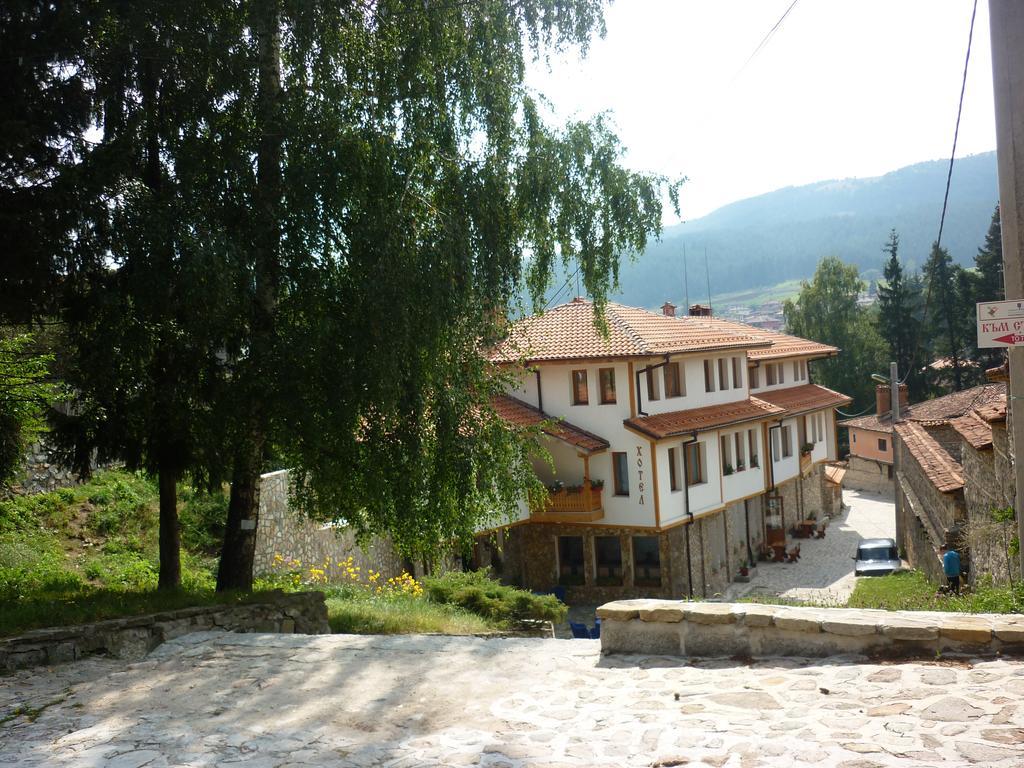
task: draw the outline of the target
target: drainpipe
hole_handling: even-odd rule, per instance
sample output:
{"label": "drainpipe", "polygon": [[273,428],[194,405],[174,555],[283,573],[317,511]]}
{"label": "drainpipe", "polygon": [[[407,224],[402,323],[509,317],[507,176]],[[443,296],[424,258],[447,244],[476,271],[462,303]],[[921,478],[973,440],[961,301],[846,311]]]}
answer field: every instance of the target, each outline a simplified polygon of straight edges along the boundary
{"label": "drainpipe", "polygon": [[691,541],[690,532],[694,519],[694,514],[690,511],[688,478],[687,465],[687,454],[684,447],[697,441],[697,432],[692,432],[690,440],[683,442],[682,462],[684,489],[684,496],[685,512],[690,517],[686,527],[687,564],[688,582],[688,592],[691,599],[693,598],[692,561]]}
{"label": "drainpipe", "polygon": [[640,384],[640,375],[649,371],[665,367],[670,361],[670,355],[664,355],[664,361],[658,364],[648,366],[635,371],[635,386],[637,397],[637,412],[638,416],[643,416],[650,415],[642,408],[642,392]]}

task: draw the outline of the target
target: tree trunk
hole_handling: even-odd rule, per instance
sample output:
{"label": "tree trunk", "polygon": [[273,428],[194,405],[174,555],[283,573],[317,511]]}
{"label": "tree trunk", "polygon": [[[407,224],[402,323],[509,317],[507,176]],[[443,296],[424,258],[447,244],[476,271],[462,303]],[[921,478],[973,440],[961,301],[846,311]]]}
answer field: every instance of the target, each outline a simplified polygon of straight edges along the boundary
{"label": "tree trunk", "polygon": [[253,582],[253,566],[259,511],[259,490],[268,418],[261,389],[268,382],[273,386],[272,364],[275,344],[275,323],[280,263],[284,131],[281,121],[280,0],[257,0],[253,5],[251,28],[258,45],[258,91],[255,118],[259,134],[257,153],[257,172],[253,198],[253,266],[254,290],[250,331],[251,356],[243,389],[246,395],[249,418],[243,445],[236,456],[225,538],[217,584],[217,591],[233,589],[250,590]]}
{"label": "tree trunk", "polygon": [[158,589],[162,591],[176,590],[180,587],[181,577],[180,554],[180,530],[177,509],[176,486],[178,473],[169,468],[170,462],[162,460],[158,473],[159,497],[159,574]]}
{"label": "tree trunk", "polygon": [[228,516],[216,587],[218,592],[232,590],[251,591],[253,582],[253,566],[259,510],[260,484],[260,471],[262,463],[263,443],[262,438],[257,446],[256,441],[249,441],[236,456],[229,501]]}

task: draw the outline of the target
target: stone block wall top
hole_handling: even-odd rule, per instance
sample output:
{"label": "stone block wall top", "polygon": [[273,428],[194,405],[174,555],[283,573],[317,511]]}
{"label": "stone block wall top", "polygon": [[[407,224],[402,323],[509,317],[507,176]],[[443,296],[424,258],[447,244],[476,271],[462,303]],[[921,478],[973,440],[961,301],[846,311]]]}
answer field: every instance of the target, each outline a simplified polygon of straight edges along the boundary
{"label": "stone block wall top", "polygon": [[602,648],[605,652],[626,653],[654,652],[648,647],[655,636],[660,654],[669,646],[667,631],[677,638],[681,655],[765,655],[825,656],[851,653],[878,656],[932,656],[937,653],[1020,654],[1024,645],[1024,618],[1018,616],[970,615],[951,613],[842,609],[658,600],[615,601],[599,607],[596,613],[606,622],[602,629]]}

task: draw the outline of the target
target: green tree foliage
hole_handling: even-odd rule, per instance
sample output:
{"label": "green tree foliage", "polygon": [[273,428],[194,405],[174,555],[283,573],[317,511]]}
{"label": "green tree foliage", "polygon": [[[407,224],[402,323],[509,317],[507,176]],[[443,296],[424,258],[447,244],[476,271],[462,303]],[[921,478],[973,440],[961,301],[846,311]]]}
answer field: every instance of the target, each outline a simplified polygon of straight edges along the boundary
{"label": "green tree foliage", "polygon": [[918,367],[916,360],[919,338],[919,322],[916,312],[920,303],[920,294],[914,292],[915,284],[905,279],[899,256],[899,235],[892,229],[889,240],[884,249],[889,256],[884,268],[884,282],[878,285],[878,331],[888,345],[890,360],[897,362],[900,377],[912,375]]}
{"label": "green tree foliage", "polygon": [[20,467],[29,443],[45,428],[45,414],[56,393],[48,372],[53,357],[40,354],[33,349],[33,337],[27,333],[6,338],[0,337],[0,486],[10,480]]}
{"label": "green tree foliage", "polygon": [[930,373],[933,391],[941,391],[951,387],[953,391],[959,391],[976,383],[979,374],[970,365],[975,339],[975,313],[973,301],[974,293],[969,274],[953,262],[949,252],[935,243],[923,270],[926,289],[926,315],[924,331],[929,341],[929,363],[944,360],[946,365]]}
{"label": "green tree foliage", "polygon": [[795,301],[786,300],[784,310],[788,332],[823,343],[840,347],[839,357],[816,361],[813,368],[815,380],[828,387],[852,396],[855,410],[861,410],[874,402],[874,386],[869,375],[883,370],[886,343],[879,335],[871,314],[857,304],[858,295],[864,288],[856,266],[845,264],[835,257],[826,257],[820,262],[812,280],[802,282],[800,294]]}
{"label": "green tree foliage", "polygon": [[999,301],[1004,299],[1003,270],[1003,257],[1002,253],[1000,212],[998,204],[993,212],[990,225],[985,237],[984,245],[980,248],[975,256],[975,266],[978,278],[977,291],[977,301]]}
{"label": "green tree foliage", "polygon": [[[592,35],[603,33],[602,3],[592,0],[348,3],[247,0],[233,4],[191,0],[182,3],[68,4],[65,13],[82,17],[34,74],[46,88],[55,72],[80,72],[90,138],[79,121],[65,131],[82,145],[73,162],[89,171],[82,202],[38,201],[37,216],[62,208],[52,241],[63,238],[81,251],[76,260],[58,260],[50,247],[41,274],[58,275],[73,354],[68,375],[80,392],[79,445],[98,445],[158,474],[168,500],[181,473],[230,474],[233,488],[218,586],[249,587],[260,475],[271,455],[295,470],[297,497],[312,515],[349,521],[361,534],[390,533],[406,553],[426,553],[510,514],[523,492],[536,488],[529,459],[531,437],[510,431],[487,406],[502,381],[481,354],[502,333],[500,320],[523,284],[539,296],[555,264],[579,266],[581,281],[599,305],[617,278],[620,253],[641,250],[660,225],[664,194],[675,202],[677,186],[621,167],[622,148],[602,118],[555,127],[546,123],[540,99],[523,85],[527,58],[571,45],[585,50]],[[168,516],[168,541],[178,527]]]}

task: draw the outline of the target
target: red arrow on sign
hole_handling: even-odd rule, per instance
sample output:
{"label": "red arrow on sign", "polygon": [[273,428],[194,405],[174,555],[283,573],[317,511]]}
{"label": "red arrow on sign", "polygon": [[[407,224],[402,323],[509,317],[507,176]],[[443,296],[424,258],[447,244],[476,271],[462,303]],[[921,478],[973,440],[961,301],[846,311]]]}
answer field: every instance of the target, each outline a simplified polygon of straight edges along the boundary
{"label": "red arrow on sign", "polygon": [[1015,345],[1024,343],[1024,335],[1016,334],[1009,334],[995,338],[994,341],[1011,345]]}

